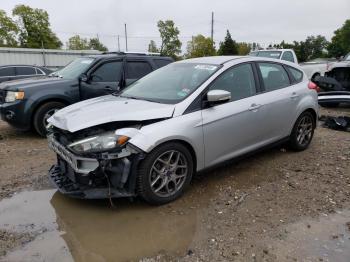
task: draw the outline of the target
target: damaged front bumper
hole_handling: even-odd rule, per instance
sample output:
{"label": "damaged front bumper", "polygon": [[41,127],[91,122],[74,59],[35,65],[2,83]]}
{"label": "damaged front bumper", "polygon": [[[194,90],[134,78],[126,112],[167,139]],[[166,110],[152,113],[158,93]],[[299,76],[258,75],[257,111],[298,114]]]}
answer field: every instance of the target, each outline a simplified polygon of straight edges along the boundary
{"label": "damaged front bumper", "polygon": [[136,195],[136,185],[137,167],[140,160],[143,159],[143,152],[135,147],[128,146],[115,153],[102,153],[96,158],[90,158],[78,156],[68,150],[52,136],[48,136],[49,146],[57,155],[57,164],[51,167],[49,171],[49,178],[52,184],[62,193],[76,198],[97,199],[127,197],[132,197]]}

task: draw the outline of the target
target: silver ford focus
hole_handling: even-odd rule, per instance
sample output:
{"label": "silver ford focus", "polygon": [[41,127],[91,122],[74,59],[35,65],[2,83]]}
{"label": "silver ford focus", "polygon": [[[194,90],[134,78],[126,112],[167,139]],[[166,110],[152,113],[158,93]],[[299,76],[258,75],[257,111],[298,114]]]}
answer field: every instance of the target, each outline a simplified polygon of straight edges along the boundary
{"label": "silver ford focus", "polygon": [[67,107],[54,114],[49,120],[49,132],[48,139],[50,148],[57,153],[57,162],[49,171],[49,178],[61,192],[73,197],[95,199],[139,196],[151,204],[162,204],[178,199],[189,184],[194,173],[273,144],[282,142],[287,143],[291,149],[298,151],[305,150],[312,140],[318,112],[317,93],[318,86],[310,82],[299,66],[293,63],[266,58],[252,57],[234,57],[226,56],[191,59],[170,64],[144,77],[117,94],[87,100]]}

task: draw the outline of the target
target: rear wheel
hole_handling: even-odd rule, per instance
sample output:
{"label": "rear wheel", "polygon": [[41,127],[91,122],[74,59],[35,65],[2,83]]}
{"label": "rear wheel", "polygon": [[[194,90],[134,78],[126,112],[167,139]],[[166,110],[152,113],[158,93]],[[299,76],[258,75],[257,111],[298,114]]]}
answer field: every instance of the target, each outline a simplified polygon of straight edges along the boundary
{"label": "rear wheel", "polygon": [[138,173],[138,194],[147,202],[151,204],[158,205],[167,203],[173,201],[182,195],[184,191],[189,184],[191,180],[193,172],[193,159],[188,149],[180,143],[175,143],[171,142],[160,146],[155,149],[149,154],[146,157],[141,163]]}
{"label": "rear wheel", "polygon": [[293,150],[298,151],[302,151],[308,148],[309,144],[310,144],[313,137],[315,126],[315,120],[314,116],[311,112],[307,111],[300,115],[295,124],[292,131],[289,142],[289,145]]}
{"label": "rear wheel", "polygon": [[66,105],[60,102],[48,102],[39,107],[34,116],[33,121],[33,125],[35,129],[36,132],[41,136],[46,136],[47,131],[46,127],[48,123],[47,121],[55,112],[64,107]]}

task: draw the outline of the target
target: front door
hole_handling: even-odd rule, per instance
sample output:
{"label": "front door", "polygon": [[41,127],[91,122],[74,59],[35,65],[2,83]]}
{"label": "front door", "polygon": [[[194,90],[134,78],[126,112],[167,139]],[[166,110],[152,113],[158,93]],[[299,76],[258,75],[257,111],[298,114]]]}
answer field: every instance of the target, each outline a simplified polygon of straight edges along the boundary
{"label": "front door", "polygon": [[231,92],[231,101],[224,104],[213,106],[202,110],[203,127],[205,150],[205,162],[207,167],[218,163],[249,151],[258,146],[260,141],[259,136],[259,129],[263,122],[261,111],[264,107],[259,102],[259,95],[257,92],[256,77],[254,76],[252,64],[248,63],[244,63],[235,66],[229,69],[219,76],[209,88],[209,90],[225,90]]}
{"label": "front door", "polygon": [[121,84],[122,76],[123,60],[114,60],[112,61],[108,61],[100,64],[89,73],[87,81],[80,81],[80,91],[82,100],[109,94],[119,91]]}

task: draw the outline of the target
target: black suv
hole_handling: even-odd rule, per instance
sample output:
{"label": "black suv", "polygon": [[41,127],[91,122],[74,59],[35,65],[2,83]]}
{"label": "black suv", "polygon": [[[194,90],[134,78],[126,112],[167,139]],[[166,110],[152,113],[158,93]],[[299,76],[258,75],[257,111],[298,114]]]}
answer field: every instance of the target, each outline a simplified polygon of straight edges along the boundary
{"label": "black suv", "polygon": [[3,65],[5,66],[0,66],[0,83],[3,82],[13,80],[22,79],[27,78],[44,76],[49,74],[53,72],[52,71],[44,67],[35,66],[27,65]]}
{"label": "black suv", "polygon": [[143,54],[117,53],[105,53],[100,55],[87,56],[76,59],[62,69],[53,73],[47,77],[39,79],[29,79],[17,81],[5,82],[0,85],[0,110],[1,118],[13,126],[25,130],[29,130],[32,126],[41,136],[45,136],[46,132],[47,119],[51,116],[58,110],[66,106],[77,102],[83,100],[116,92],[151,72],[174,61],[172,58]]}

